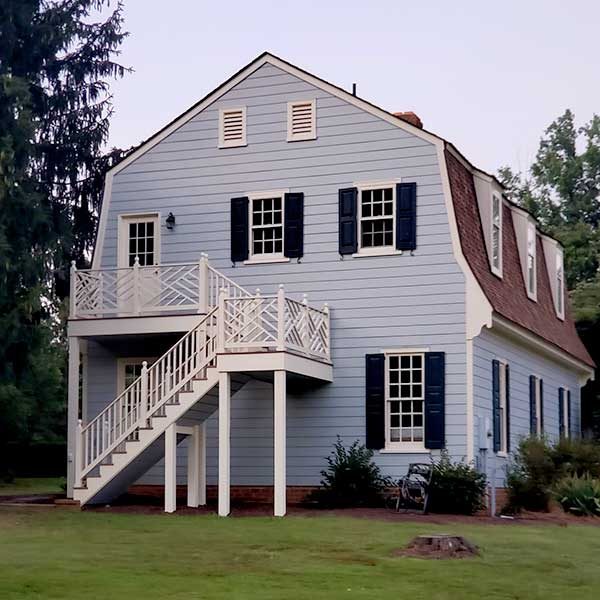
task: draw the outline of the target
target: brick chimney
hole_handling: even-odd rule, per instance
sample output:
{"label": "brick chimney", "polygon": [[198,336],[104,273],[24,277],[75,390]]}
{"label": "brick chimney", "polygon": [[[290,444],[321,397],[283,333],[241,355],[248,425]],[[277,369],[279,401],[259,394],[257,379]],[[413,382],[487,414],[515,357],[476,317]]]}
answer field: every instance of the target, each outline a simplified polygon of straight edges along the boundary
{"label": "brick chimney", "polygon": [[392,114],[397,117],[411,124],[412,125],[421,129],[423,128],[423,124],[421,120],[415,112],[409,111],[404,112],[396,112]]}

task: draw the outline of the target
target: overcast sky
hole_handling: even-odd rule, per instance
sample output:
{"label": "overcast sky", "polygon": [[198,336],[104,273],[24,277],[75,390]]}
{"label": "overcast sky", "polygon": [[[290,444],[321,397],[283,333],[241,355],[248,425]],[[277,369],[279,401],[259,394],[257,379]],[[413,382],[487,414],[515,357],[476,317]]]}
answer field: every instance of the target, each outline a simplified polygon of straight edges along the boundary
{"label": "overcast sky", "polygon": [[490,172],[505,164],[524,170],[533,160],[541,134],[548,124],[569,106],[580,124],[600,110],[600,0],[520,0],[485,1],[325,0],[280,1],[125,0],[125,27],[131,34],[124,44],[121,62],[136,71],[113,85],[115,110],[109,143],[124,148],[139,143],[231,76],[265,49],[347,90],[356,81],[360,96],[390,111],[414,110],[421,118],[426,128],[453,142],[476,165]]}

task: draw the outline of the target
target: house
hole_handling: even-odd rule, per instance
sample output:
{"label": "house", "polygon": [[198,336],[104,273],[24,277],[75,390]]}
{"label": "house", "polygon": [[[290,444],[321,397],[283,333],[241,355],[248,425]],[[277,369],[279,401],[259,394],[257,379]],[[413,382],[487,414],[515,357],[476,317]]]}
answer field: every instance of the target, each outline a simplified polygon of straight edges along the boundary
{"label": "house", "polygon": [[82,504],[108,502],[133,485],[164,486],[165,510],[174,511],[176,484],[186,484],[189,506],[205,504],[207,493],[218,493],[218,514],[228,515],[231,497],[273,497],[275,515],[285,515],[287,501],[297,500],[316,484],[338,434],[348,444],[358,438],[375,451],[375,460],[388,475],[402,476],[411,462],[429,460],[445,448],[453,458],[474,461],[483,470],[502,466],[522,435],[575,436],[580,432],[580,388],[593,374],[594,364],[576,333],[564,290],[563,249],[522,209],[510,203],[497,179],[474,167],[452,144],[425,130],[414,113],[389,113],[266,52],[144,143],[108,172],[92,269],[72,270],[69,329],[69,494]]}

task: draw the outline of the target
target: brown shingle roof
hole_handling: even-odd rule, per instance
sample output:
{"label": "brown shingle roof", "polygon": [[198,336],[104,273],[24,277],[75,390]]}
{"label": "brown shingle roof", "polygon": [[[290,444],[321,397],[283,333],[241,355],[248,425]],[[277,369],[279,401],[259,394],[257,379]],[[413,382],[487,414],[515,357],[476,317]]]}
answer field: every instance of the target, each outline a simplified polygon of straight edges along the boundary
{"label": "brown shingle roof", "polygon": [[520,262],[511,209],[507,206],[503,207],[503,275],[501,279],[491,272],[481,223],[472,173],[447,148],[445,154],[453,201],[463,253],[483,291],[497,314],[532,332],[588,365],[594,367],[594,362],[579,337],[567,304],[564,321],[556,316],[541,239],[537,235],[537,302],[530,300],[527,295]]}

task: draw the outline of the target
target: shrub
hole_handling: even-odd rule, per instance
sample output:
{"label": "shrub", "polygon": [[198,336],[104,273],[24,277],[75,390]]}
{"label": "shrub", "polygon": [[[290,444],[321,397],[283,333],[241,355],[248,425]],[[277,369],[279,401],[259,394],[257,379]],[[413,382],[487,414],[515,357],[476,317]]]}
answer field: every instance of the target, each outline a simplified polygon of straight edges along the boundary
{"label": "shrub", "polygon": [[486,488],[486,476],[478,471],[472,466],[464,462],[451,462],[447,452],[443,451],[440,460],[433,464],[433,472],[429,492],[429,508],[430,512],[461,514],[473,514],[484,507],[484,500]]}
{"label": "shrub", "polygon": [[513,461],[507,471],[508,502],[510,510],[517,511],[523,509],[537,511],[548,510],[551,497],[551,490],[556,474],[556,467],[552,453],[552,448],[544,438],[530,437],[521,440],[517,451],[514,456]]}
{"label": "shrub", "polygon": [[373,452],[362,445],[357,440],[347,449],[338,436],[331,455],[327,458],[328,468],[322,471],[321,488],[317,490],[311,495],[311,499],[326,507],[376,506],[382,504],[382,491],[391,485],[391,480],[383,476],[379,468],[372,460]]}
{"label": "shrub", "polygon": [[552,459],[555,465],[557,473],[557,478],[571,474],[582,476],[587,473],[596,478],[600,478],[600,444],[580,439],[570,438],[563,438],[553,446],[551,453]]}
{"label": "shrub", "polygon": [[588,473],[581,476],[575,474],[564,477],[557,483],[554,489],[554,493],[557,500],[561,505],[564,511],[578,515],[596,516],[600,516],[600,480],[592,478]]}

